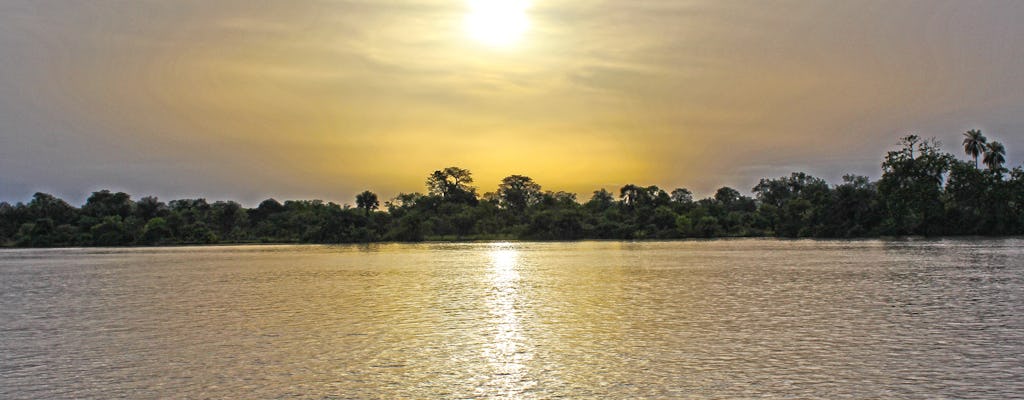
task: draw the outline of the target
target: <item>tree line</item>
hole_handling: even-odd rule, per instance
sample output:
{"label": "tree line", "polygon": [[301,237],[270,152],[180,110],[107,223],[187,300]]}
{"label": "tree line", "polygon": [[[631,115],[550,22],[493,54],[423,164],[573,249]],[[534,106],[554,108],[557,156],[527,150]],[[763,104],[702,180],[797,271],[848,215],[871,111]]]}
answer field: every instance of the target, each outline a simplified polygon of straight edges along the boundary
{"label": "tree line", "polygon": [[938,141],[911,135],[901,138],[899,148],[884,155],[881,178],[875,182],[863,176],[847,175],[836,186],[802,172],[772,179],[761,179],[749,197],[730,187],[719,188],[712,197],[696,200],[688,189],[664,190],[656,186],[627,184],[614,193],[601,188],[583,203],[573,193],[546,190],[527,175],[511,175],[503,179],[495,191],[479,195],[470,171],[454,166],[435,171],[426,178],[426,192],[403,193],[382,204],[375,193],[366,190],[355,197],[355,207],[317,200],[262,201],[256,208],[246,208],[236,202],[181,199],[165,203],[152,196],[134,200],[127,193],[104,190],[93,193],[80,208],[47,193],[36,193],[28,203],[0,203],[0,245],[30,247],[152,245],[234,243],[347,243],[354,242],[495,239],[564,240],[589,239],[663,239],[733,237],[792,237],[843,238],[916,235],[1016,235],[1024,233],[1024,169],[1005,167],[1005,147],[998,142],[989,142],[978,130],[964,132],[965,161],[940,150]]}

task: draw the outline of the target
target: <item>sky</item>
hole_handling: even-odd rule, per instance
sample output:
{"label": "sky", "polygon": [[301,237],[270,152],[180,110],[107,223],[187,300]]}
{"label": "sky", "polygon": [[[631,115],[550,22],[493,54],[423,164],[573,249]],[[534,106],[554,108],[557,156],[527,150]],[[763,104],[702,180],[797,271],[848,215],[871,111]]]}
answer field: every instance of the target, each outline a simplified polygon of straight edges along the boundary
{"label": "sky", "polygon": [[961,156],[961,133],[974,127],[1006,145],[1009,166],[1024,160],[1024,1],[914,1],[512,0],[515,6],[492,8],[515,19],[484,21],[483,27],[516,21],[520,35],[497,43],[474,32],[472,16],[487,0],[190,1],[119,1],[7,0],[0,2],[0,201],[26,201],[38,190],[81,204],[90,192],[106,188],[125,191],[136,197],[232,199],[251,206],[266,198],[315,199],[351,204],[356,193],[369,189],[386,199],[400,192],[422,191],[429,172],[453,165],[472,170],[480,193],[494,190],[503,176],[528,175],[548,190],[575,191],[583,201],[598,187],[615,191],[626,183],[689,188],[702,197],[725,185],[747,193],[760,179],[802,170],[836,183],[845,172],[879,177],[881,157],[909,132],[941,140],[946,150]]}

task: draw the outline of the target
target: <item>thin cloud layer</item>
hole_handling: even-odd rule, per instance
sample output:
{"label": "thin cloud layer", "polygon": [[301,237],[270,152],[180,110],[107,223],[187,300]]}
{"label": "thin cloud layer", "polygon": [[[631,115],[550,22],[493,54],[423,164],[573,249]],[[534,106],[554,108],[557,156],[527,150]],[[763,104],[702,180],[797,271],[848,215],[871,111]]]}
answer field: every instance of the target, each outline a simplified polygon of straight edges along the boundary
{"label": "thin cloud layer", "polygon": [[41,189],[78,200],[90,190],[106,187],[166,197],[197,196],[240,199],[251,204],[263,198],[322,198],[346,203],[367,187],[387,197],[401,191],[419,191],[428,171],[453,164],[471,169],[483,191],[490,191],[505,174],[528,174],[549,189],[575,191],[585,199],[591,190],[631,183],[690,188],[704,194],[726,184],[746,191],[761,177],[803,170],[835,180],[845,171],[876,175],[881,156],[905,131],[940,137],[955,152],[961,131],[976,126],[1007,144],[1011,165],[1021,161],[1024,102],[1024,48],[1015,38],[1024,37],[1024,5],[1018,2],[907,1],[892,2],[550,1],[536,0],[530,9],[531,28],[517,45],[495,49],[470,40],[461,27],[467,4],[454,1],[194,2],[4,2],[0,10],[0,199],[21,200]]}

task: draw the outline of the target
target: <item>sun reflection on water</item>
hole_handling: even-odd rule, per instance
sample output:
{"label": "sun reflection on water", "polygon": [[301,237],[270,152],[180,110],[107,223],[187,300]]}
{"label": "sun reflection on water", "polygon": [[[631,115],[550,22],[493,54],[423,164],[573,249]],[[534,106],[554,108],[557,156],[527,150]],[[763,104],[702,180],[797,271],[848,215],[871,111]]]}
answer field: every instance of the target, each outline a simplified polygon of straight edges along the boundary
{"label": "sun reflection on water", "polygon": [[517,264],[519,260],[519,252],[510,243],[496,243],[492,245],[492,250],[488,253],[490,260],[492,282],[496,283],[507,283],[516,281],[520,278],[517,268]]}
{"label": "sun reflection on water", "polygon": [[524,299],[520,289],[520,253],[512,243],[494,243],[489,253],[489,278],[491,287],[487,296],[487,304],[491,315],[493,338],[484,351],[484,355],[491,367],[492,375],[489,379],[486,390],[491,394],[500,393],[506,395],[520,394],[534,384],[527,377],[526,363],[532,358],[532,353],[527,347],[522,329],[519,310]]}

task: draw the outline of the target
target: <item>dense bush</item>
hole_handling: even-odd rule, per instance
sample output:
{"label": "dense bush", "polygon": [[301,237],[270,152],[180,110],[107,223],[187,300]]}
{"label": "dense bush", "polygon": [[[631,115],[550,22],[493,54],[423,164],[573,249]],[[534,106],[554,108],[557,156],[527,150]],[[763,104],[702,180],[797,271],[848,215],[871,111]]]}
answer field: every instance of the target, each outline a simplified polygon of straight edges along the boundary
{"label": "dense bush", "polygon": [[[36,193],[28,204],[0,203],[0,245],[34,247],[241,243],[253,242],[316,243],[516,238],[542,240],[607,239],[657,239],[756,236],[845,238],[902,235],[1012,235],[1024,233],[1024,171],[1019,167],[1009,170],[1003,167],[1005,149],[996,142],[988,143],[978,131],[965,133],[964,149],[974,162],[957,160],[953,155],[941,152],[935,140],[923,140],[913,135],[903,138],[901,147],[884,156],[881,179],[875,183],[862,176],[845,175],[842,183],[832,186],[821,179],[799,172],[784,177],[760,180],[748,198],[733,188],[723,187],[711,197],[694,201],[690,190],[679,188],[669,193],[655,186],[624,185],[617,196],[601,188],[582,205],[572,193],[546,191],[529,177],[513,174],[502,181],[495,192],[478,195],[470,171],[452,166],[429,174],[426,193],[402,194],[384,204],[383,211],[375,193],[367,191],[356,196],[357,209],[317,200],[280,202],[269,198],[250,210],[235,202],[208,202],[204,199],[179,199],[165,204],[152,196],[133,201],[127,193],[94,192],[80,209],[47,193]],[[985,168],[981,168],[977,157],[984,156]]]}

